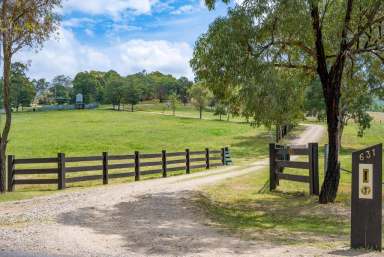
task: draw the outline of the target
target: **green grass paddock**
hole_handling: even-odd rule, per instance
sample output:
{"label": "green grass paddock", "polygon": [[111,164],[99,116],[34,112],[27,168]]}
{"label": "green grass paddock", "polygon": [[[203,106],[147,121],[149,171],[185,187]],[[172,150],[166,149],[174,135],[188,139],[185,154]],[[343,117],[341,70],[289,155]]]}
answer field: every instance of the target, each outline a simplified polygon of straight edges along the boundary
{"label": "green grass paddock", "polygon": [[[164,115],[142,111],[132,112],[123,111],[119,112],[104,108],[92,110],[51,111],[43,112],[22,112],[13,114],[13,122],[9,140],[8,153],[14,155],[18,158],[45,157],[55,157],[60,152],[66,153],[66,157],[100,155],[106,150],[109,154],[131,154],[137,150],[143,153],[160,153],[164,149],[169,152],[176,151],[183,151],[187,148],[194,150],[204,150],[206,147],[217,150],[225,146],[229,146],[235,163],[241,163],[267,155],[268,143],[272,138],[270,132],[264,128],[253,128],[247,123],[212,120],[201,120],[193,118]],[[0,196],[0,201],[27,198],[32,195],[50,193],[55,190],[56,186],[17,186],[15,193]],[[89,182],[75,183],[76,187],[82,187],[101,183],[97,183]],[[98,174],[94,172],[85,172],[77,175],[85,175]],[[82,163],[82,165],[98,165],[95,163]],[[129,182],[129,180],[113,180],[121,182]],[[188,112],[194,111],[190,106]],[[44,175],[46,179],[50,175]],[[151,178],[157,176],[145,176]]]}

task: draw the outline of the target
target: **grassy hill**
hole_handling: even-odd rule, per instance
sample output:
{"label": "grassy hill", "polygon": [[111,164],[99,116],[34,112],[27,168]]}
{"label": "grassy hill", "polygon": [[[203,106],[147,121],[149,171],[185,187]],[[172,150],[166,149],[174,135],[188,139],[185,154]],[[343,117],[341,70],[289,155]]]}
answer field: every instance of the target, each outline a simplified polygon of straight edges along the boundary
{"label": "grassy hill", "polygon": [[121,112],[105,109],[97,110],[83,110],[15,113],[10,138],[8,152],[19,157],[35,157],[54,156],[59,152],[63,152],[68,156],[100,154],[105,151],[115,154],[131,153],[136,150],[149,153],[159,152],[163,149],[170,151],[180,151],[188,147],[192,149],[219,148],[226,146],[231,147],[234,157],[239,160],[253,159],[267,154],[266,144],[271,140],[270,133],[264,128],[252,128],[249,124],[212,120],[201,120],[193,118],[166,116],[147,112]]}

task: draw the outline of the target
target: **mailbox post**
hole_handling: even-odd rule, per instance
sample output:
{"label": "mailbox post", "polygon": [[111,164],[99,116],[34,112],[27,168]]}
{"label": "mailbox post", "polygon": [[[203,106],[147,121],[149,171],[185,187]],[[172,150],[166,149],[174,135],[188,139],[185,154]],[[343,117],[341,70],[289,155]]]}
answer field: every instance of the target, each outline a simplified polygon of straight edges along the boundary
{"label": "mailbox post", "polygon": [[352,153],[352,190],[351,213],[351,249],[363,248],[381,251],[382,245],[382,145],[380,144]]}

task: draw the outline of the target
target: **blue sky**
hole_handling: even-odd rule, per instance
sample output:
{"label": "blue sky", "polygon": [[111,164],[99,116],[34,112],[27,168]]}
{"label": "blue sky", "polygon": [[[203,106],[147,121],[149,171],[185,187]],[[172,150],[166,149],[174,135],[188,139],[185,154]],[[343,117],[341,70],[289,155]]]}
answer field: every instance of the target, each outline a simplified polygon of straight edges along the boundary
{"label": "blue sky", "polygon": [[189,60],[192,55],[194,43],[200,34],[204,33],[215,18],[226,14],[228,6],[219,3],[214,11],[210,11],[202,4],[202,0],[124,0],[63,0],[63,8],[57,10],[62,17],[61,25],[56,36],[45,43],[43,48],[37,52],[31,49],[24,51],[17,56],[18,60],[31,62],[29,77],[51,79],[56,75],[63,74],[73,77],[77,72],[87,70],[98,70],[105,71],[113,69],[124,75],[130,74],[144,70],[150,71],[159,70],[165,73],[170,73],[177,77],[186,76],[193,79],[193,74],[189,66]]}

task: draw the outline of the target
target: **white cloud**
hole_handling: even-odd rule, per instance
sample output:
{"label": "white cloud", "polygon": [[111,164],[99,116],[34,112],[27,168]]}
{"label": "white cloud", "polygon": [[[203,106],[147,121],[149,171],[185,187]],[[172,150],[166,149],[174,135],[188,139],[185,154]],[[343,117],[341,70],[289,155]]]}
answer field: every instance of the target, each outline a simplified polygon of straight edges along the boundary
{"label": "white cloud", "polygon": [[88,28],[84,30],[85,34],[90,37],[93,37],[94,36],[94,32],[90,29]]}
{"label": "white cloud", "polygon": [[152,6],[159,0],[86,0],[65,0],[63,4],[63,12],[69,12],[76,11],[94,15],[105,15],[110,16],[114,18],[118,18],[121,14],[123,12],[127,10],[131,10],[139,14],[143,14],[150,13]]}
{"label": "white cloud", "polygon": [[138,26],[128,25],[129,24],[114,23],[112,26],[112,32],[115,33],[128,32],[133,31],[137,31],[142,29],[142,28]]}
{"label": "white cloud", "polygon": [[179,8],[171,12],[171,14],[179,15],[180,14],[187,13],[193,11],[194,7],[191,5],[185,5],[183,6],[182,6]]}
{"label": "white cloud", "polygon": [[59,34],[59,40],[52,39],[47,42],[42,50],[36,53],[33,51],[26,51],[22,52],[16,56],[17,60],[25,62],[32,60],[29,72],[29,76],[33,78],[44,78],[51,79],[56,75],[63,74],[73,77],[77,72],[88,70],[94,70],[107,71],[111,69],[115,70],[122,75],[132,74],[143,70],[152,71],[158,70],[164,73],[170,73],[177,77],[182,76],[193,78],[193,74],[189,65],[189,60],[192,55],[192,49],[189,44],[182,42],[171,42],[163,40],[147,41],[139,39],[122,42],[105,47],[93,47],[85,45],[79,42],[71,31],[61,27]]}
{"label": "white cloud", "polygon": [[69,27],[69,28],[81,26],[81,25],[83,26],[89,24],[94,24],[95,22],[95,20],[89,18],[83,17],[81,18],[71,18],[63,20],[61,24],[65,27]]}

